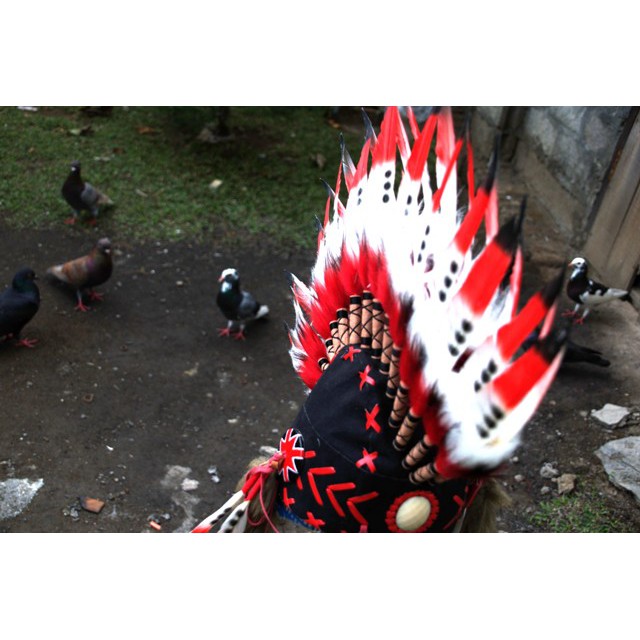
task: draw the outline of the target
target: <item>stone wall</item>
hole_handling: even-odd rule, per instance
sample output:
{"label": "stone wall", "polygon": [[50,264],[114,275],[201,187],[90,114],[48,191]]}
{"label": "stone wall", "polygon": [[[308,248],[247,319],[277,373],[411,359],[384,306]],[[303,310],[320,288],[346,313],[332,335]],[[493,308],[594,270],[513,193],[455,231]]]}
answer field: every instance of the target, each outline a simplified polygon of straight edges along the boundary
{"label": "stone wall", "polygon": [[514,113],[506,107],[477,107],[474,111],[472,130],[475,149],[485,158],[490,154],[496,129],[502,128],[503,140],[511,143],[510,148],[516,151],[506,159],[511,162],[532,195],[536,197],[558,226],[572,238],[572,243],[577,249],[583,244],[591,219],[592,211],[615,152],[621,134],[630,112],[630,107],[541,106],[521,108],[515,121],[507,116]]}

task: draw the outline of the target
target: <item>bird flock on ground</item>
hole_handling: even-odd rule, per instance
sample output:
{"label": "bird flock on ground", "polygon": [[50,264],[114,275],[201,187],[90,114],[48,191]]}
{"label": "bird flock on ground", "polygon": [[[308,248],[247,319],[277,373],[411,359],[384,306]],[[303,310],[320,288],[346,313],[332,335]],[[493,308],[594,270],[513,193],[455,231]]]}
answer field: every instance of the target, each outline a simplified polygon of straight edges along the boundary
{"label": "bird flock on ground", "polygon": [[[103,295],[95,291],[95,287],[104,284],[111,276],[113,270],[112,247],[109,239],[104,237],[99,239],[88,254],[49,267],[45,274],[73,291],[76,298],[76,310],[87,311],[86,298],[91,301],[102,300]],[[38,340],[22,338],[22,331],[39,310],[40,296],[35,272],[30,267],[22,267],[16,273],[11,283],[0,296],[0,340],[14,339],[16,346],[34,347]],[[217,331],[219,335],[241,340],[246,338],[245,330],[248,324],[269,314],[268,306],[259,302],[251,293],[241,288],[239,273],[236,268],[225,268],[218,278],[219,288],[215,302],[228,324]],[[589,278],[587,259],[577,256],[569,264],[573,269],[566,286],[566,296],[576,306],[562,315],[572,318],[574,324],[582,324],[592,309],[615,300],[631,300],[627,291],[606,286]],[[114,206],[114,200],[82,177],[80,161],[74,160],[70,165],[70,170],[62,185],[61,194],[72,211],[72,216],[65,220],[65,224],[75,224],[87,213],[87,225],[96,226],[100,211]],[[568,340],[564,362],[587,362],[601,366],[610,366],[599,351]],[[538,337],[533,335],[529,338],[531,343]]]}
{"label": "bird flock on ground", "polygon": [[[112,243],[108,237],[101,237],[87,254],[67,260],[49,267],[45,272],[52,282],[59,284],[73,292],[76,300],[75,309],[82,312],[89,311],[87,301],[101,301],[104,295],[94,289],[107,282],[113,273]],[[41,301],[40,291],[37,283],[38,277],[32,267],[21,267],[15,274],[10,284],[0,295],[0,341],[12,340],[16,346],[32,348],[38,343],[37,339],[25,338],[22,334],[25,327],[34,317],[39,310]],[[219,336],[230,336],[237,340],[245,340],[245,327],[251,322],[268,315],[269,311],[267,306],[259,303],[250,292],[241,289],[238,271],[228,267],[219,276],[220,288],[216,301],[221,312],[227,320],[227,325],[219,330]],[[70,166],[70,171],[63,183],[61,191],[62,196],[73,212],[72,216],[65,220],[65,224],[75,224],[81,220],[84,212],[88,213],[87,225],[96,226],[100,210],[115,206],[111,198],[82,178],[80,161],[74,160]]]}

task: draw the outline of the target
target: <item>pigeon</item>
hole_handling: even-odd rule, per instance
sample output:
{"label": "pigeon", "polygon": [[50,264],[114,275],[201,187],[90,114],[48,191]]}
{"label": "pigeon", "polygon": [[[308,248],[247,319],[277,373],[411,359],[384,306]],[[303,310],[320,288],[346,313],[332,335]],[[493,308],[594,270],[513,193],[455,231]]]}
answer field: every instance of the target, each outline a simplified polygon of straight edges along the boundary
{"label": "pigeon", "polygon": [[87,291],[91,300],[103,300],[103,294],[95,292],[93,288],[104,283],[110,278],[113,269],[111,243],[107,237],[100,239],[87,255],[50,267],[46,273],[75,289],[77,301],[75,309],[85,312],[89,308],[83,304],[83,293]]}
{"label": "pigeon", "polygon": [[592,348],[578,344],[569,339],[567,341],[567,347],[563,361],[563,365],[573,363],[587,363],[602,367],[610,367],[610,361],[603,357],[601,352]]}
{"label": "pigeon", "polygon": [[[235,494],[192,531],[242,532],[284,530],[283,522],[314,532],[458,532],[487,481],[507,464],[520,443],[521,433],[545,396],[562,362],[568,332],[555,326],[557,300],[563,289],[564,270],[520,305],[524,268],[523,213],[499,220],[497,184],[498,144],[483,181],[475,181],[469,135],[456,139],[451,108],[433,108],[422,128],[408,109],[408,131],[396,106],[386,109],[378,136],[367,117],[365,140],[357,162],[348,153],[343,140],[335,187],[330,190],[317,241],[317,258],[306,281],[291,274],[294,323],[288,330],[292,366],[309,392],[297,416],[283,426],[278,448],[265,463],[252,464]],[[545,330],[521,356],[516,353],[532,331],[541,324]],[[466,172],[457,162],[466,145]]]}
{"label": "pigeon", "polygon": [[15,275],[11,285],[0,296],[0,335],[5,339],[12,338],[16,340],[16,346],[34,347],[39,340],[35,339],[21,338],[20,334],[25,325],[30,321],[39,310],[40,302],[40,293],[35,281],[37,277],[33,269],[26,267],[19,270]]}
{"label": "pigeon", "polygon": [[568,264],[574,268],[567,283],[566,292],[569,298],[576,303],[574,309],[563,314],[565,316],[574,318],[574,323],[582,324],[592,308],[616,299],[630,301],[630,296],[626,290],[609,287],[593,280],[588,277],[588,263],[583,257],[576,257]]}
{"label": "pigeon", "polygon": [[[567,337],[565,354],[563,358],[561,367],[573,363],[577,364],[582,363],[592,364],[601,367],[609,367],[611,363],[608,359],[604,358],[602,352],[598,350],[579,344]],[[534,330],[522,345],[522,350],[525,351],[539,338],[539,330]]]}
{"label": "pigeon", "polygon": [[70,166],[70,172],[62,186],[62,195],[73,210],[73,216],[64,221],[68,224],[74,224],[83,211],[87,211],[92,215],[88,223],[95,226],[97,219],[100,208],[111,206],[114,204],[110,198],[89,183],[84,181],[81,175],[81,167],[79,161],[73,161]]}
{"label": "pigeon", "polygon": [[241,289],[238,271],[233,268],[224,269],[218,279],[220,286],[216,301],[218,306],[227,320],[227,327],[219,329],[219,336],[233,336],[236,340],[245,339],[244,331],[247,323],[266,316],[269,312],[268,306],[258,302],[250,292]]}

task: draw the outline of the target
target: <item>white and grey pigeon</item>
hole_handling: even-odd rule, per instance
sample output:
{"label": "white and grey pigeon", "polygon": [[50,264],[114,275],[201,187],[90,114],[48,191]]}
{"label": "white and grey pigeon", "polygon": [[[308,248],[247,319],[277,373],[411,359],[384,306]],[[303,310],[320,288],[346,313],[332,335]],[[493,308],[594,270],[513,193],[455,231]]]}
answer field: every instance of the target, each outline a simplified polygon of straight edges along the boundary
{"label": "white and grey pigeon", "polygon": [[236,340],[245,339],[244,329],[248,323],[266,316],[269,312],[268,306],[258,302],[252,294],[241,289],[238,271],[232,267],[223,270],[218,280],[220,285],[216,300],[218,306],[227,320],[227,326],[219,330],[219,336],[233,336]]}
{"label": "white and grey pigeon", "polygon": [[588,263],[583,257],[576,257],[568,264],[574,268],[567,283],[566,292],[569,298],[576,303],[573,311],[567,312],[563,315],[574,317],[574,323],[582,324],[592,308],[608,303],[613,300],[630,300],[629,294],[626,290],[609,287],[588,277]]}

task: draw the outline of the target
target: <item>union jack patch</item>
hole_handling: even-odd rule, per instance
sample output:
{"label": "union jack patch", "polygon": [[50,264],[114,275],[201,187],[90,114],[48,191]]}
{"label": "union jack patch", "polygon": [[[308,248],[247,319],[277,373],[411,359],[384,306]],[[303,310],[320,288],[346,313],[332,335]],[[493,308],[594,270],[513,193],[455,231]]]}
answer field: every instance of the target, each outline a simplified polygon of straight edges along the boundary
{"label": "union jack patch", "polygon": [[283,462],[280,471],[284,481],[289,483],[291,473],[298,475],[299,471],[296,462],[304,459],[303,437],[299,431],[290,427],[280,439],[279,450],[284,456]]}

